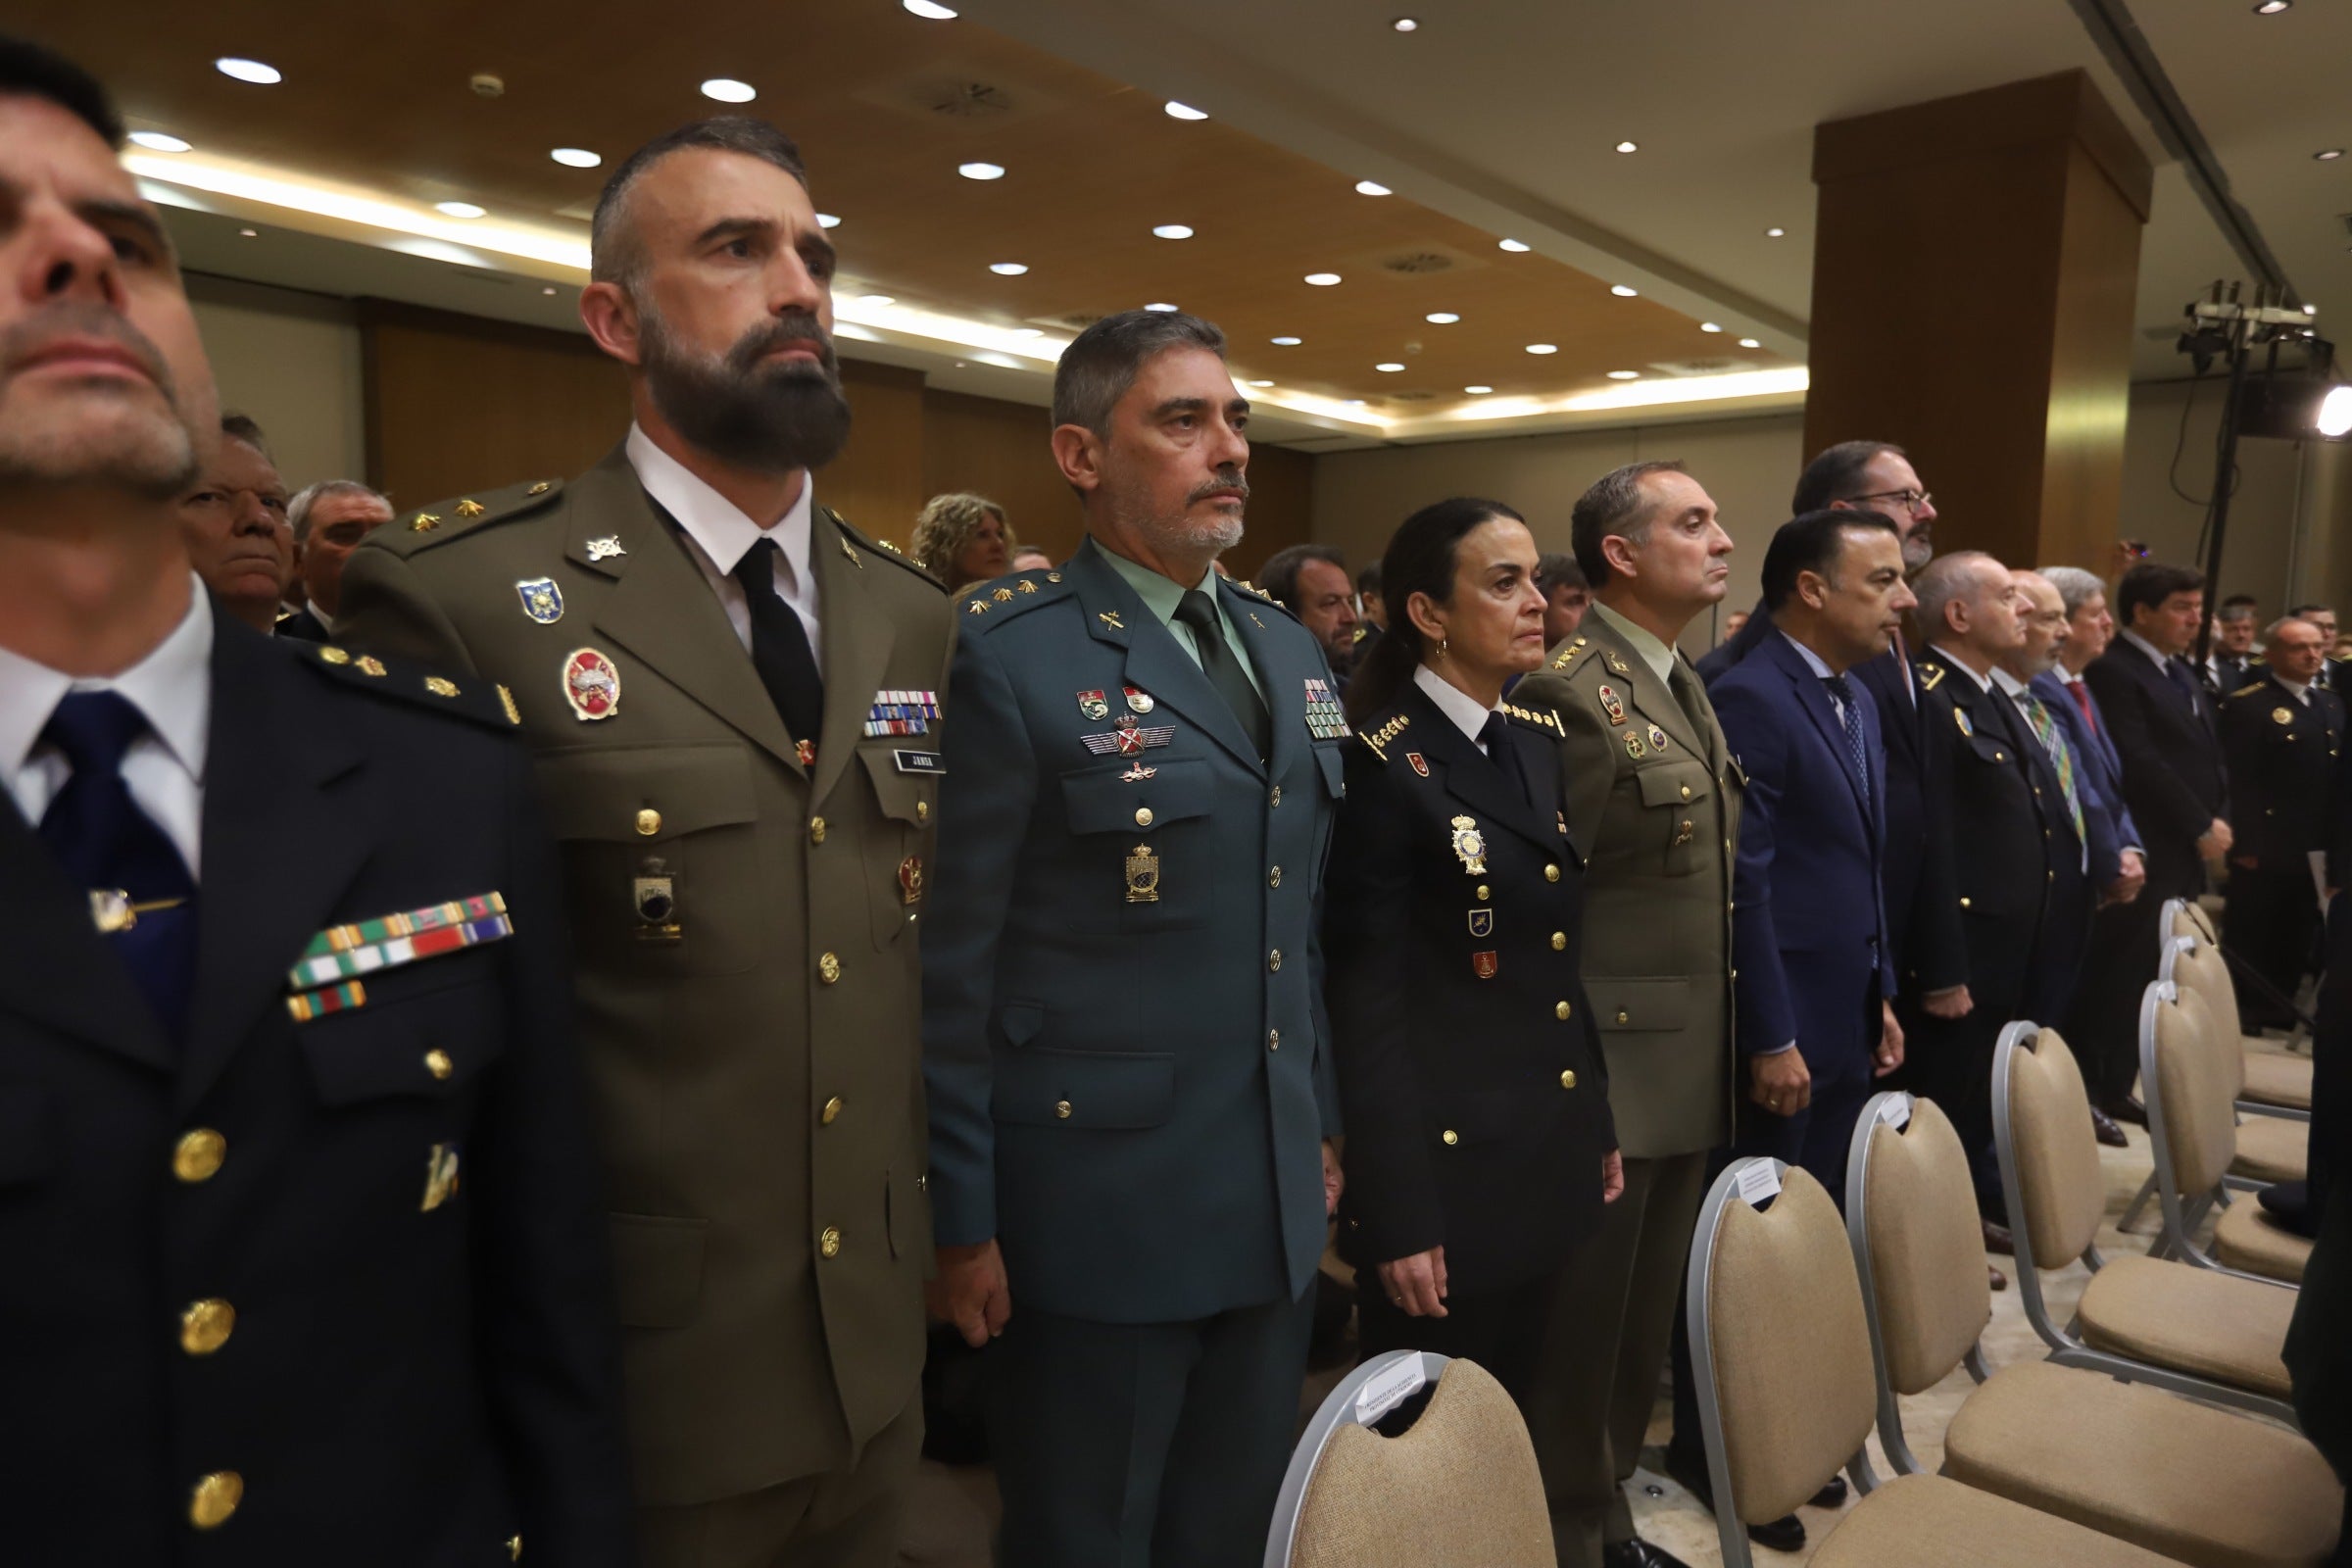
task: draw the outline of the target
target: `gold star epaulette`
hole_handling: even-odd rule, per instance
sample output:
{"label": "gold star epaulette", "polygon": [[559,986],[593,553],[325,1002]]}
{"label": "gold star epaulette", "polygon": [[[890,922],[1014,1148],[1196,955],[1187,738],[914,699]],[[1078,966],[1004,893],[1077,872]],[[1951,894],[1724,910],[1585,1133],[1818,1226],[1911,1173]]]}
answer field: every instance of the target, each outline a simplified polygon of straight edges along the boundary
{"label": "gold star epaulette", "polygon": [[410,700],[433,710],[468,718],[504,731],[522,722],[514,696],[507,687],[473,677],[461,681],[400,663],[389,664],[373,656],[354,653],[334,644],[296,643],[291,645],[309,656],[311,666],[346,684],[388,697]]}
{"label": "gold star epaulette", "polygon": [[1586,638],[1578,636],[1552,660],[1552,669],[1566,671],[1572,663],[1585,650],[1588,644]]}
{"label": "gold star epaulette", "polygon": [[837,542],[843,557],[860,570],[864,567],[867,553],[909,572],[946,593],[947,587],[915,561],[906,557],[896,543],[866,536],[831,509],[819,504],[814,510],[839,530]]}
{"label": "gold star epaulette", "polygon": [[1063,574],[1058,569],[1044,571],[1031,570],[968,587],[960,597],[959,613],[968,616],[983,616],[991,623],[1001,623],[1028,609],[1058,599],[1070,591],[1062,586]]}
{"label": "gold star epaulette", "polygon": [[1536,710],[1505,704],[1502,710],[1511,717],[1564,738],[1564,725],[1555,710]]}
{"label": "gold star epaulette", "polygon": [[1945,677],[1947,670],[1939,663],[1928,662],[1921,665],[1919,673],[1919,683],[1922,690],[1934,692]]}
{"label": "gold star epaulette", "polygon": [[1409,725],[1409,716],[1400,714],[1388,720],[1373,731],[1359,732],[1358,738],[1383,763],[1387,761],[1385,747]]}
{"label": "gold star epaulette", "polygon": [[489,525],[529,514],[543,508],[562,492],[563,480],[539,479],[436,503],[402,516],[370,535],[370,541],[403,556],[435,546]]}

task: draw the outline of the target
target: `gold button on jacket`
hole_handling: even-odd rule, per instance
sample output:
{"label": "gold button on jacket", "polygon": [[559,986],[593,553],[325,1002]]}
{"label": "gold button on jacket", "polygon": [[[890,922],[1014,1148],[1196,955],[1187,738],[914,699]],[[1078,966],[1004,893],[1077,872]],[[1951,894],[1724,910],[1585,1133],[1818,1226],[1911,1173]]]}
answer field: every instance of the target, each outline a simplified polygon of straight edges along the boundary
{"label": "gold button on jacket", "polygon": [[177,1180],[186,1184],[201,1184],[217,1174],[225,1160],[226,1141],[221,1134],[212,1128],[196,1128],[182,1135],[174,1146],[172,1167]]}
{"label": "gold button on jacket", "polygon": [[208,1531],[218,1528],[228,1521],[237,1510],[244,1494],[244,1479],[235,1471],[222,1471],[207,1475],[197,1482],[191,1492],[188,1512],[190,1522],[197,1530]]}
{"label": "gold button on jacket", "polygon": [[184,1351],[191,1356],[211,1355],[226,1344],[234,1330],[237,1313],[229,1302],[215,1298],[192,1301],[181,1313],[180,1343]]}

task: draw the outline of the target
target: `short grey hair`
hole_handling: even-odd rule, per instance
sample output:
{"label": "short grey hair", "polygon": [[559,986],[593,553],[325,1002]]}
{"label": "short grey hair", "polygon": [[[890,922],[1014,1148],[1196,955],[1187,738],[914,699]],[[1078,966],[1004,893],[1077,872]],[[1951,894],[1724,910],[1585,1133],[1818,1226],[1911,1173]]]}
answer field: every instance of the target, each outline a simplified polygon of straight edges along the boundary
{"label": "short grey hair", "polygon": [[1152,312],[1136,310],[1105,317],[1085,329],[1061,354],[1055,370],[1052,411],[1053,426],[1077,425],[1108,439],[1112,411],[1132,386],[1143,366],[1167,349],[1190,346],[1204,349],[1223,359],[1227,350],[1224,334],[1214,323],[1181,312]]}
{"label": "short grey hair", "polygon": [[380,492],[359,481],[350,479],[329,479],[316,482],[297,493],[289,504],[288,517],[297,545],[307,540],[312,510],[318,502],[338,496],[363,496],[380,503],[389,511],[393,510],[391,500]]}
{"label": "short grey hair", "polygon": [[1943,612],[1953,603],[1972,600],[1984,581],[1984,566],[2005,573],[2007,569],[1994,557],[1980,551],[1957,551],[1938,557],[1923,567],[1912,585],[1917,601],[1916,612],[1924,637],[1931,641],[1949,630]]}
{"label": "short grey hair", "polygon": [[1571,546],[1589,586],[1596,590],[1608,582],[1613,573],[1601,550],[1606,536],[1621,536],[1638,545],[1645,538],[1654,504],[1642,485],[1646,478],[1658,472],[1689,472],[1680,461],[1654,461],[1625,465],[1599,477],[1574,504],[1571,514]]}
{"label": "short grey hair", "polygon": [[2106,594],[2106,584],[2094,573],[2079,566],[2063,565],[2047,565],[2035,569],[2058,590],[2065,612],[2071,618],[2081,607],[2095,596]]}
{"label": "short grey hair", "polygon": [[613,172],[599,196],[591,222],[591,279],[632,288],[644,256],[625,215],[627,194],[635,183],[655,165],[672,153],[697,148],[729,152],[764,161],[787,172],[808,189],[808,179],[800,149],[791,137],[767,122],[750,116],[718,116],[687,123],[640,146]]}

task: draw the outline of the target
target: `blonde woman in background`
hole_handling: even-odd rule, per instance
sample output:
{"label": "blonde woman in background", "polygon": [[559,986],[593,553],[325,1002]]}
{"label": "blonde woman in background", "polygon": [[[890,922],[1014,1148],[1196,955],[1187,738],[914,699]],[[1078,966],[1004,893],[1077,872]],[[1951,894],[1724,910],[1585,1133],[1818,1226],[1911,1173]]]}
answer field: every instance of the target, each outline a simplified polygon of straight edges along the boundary
{"label": "blonde woman in background", "polygon": [[982,496],[952,492],[931,498],[918,515],[912,539],[912,554],[918,564],[956,591],[971,583],[990,579],[1006,573],[1013,541],[1003,508]]}

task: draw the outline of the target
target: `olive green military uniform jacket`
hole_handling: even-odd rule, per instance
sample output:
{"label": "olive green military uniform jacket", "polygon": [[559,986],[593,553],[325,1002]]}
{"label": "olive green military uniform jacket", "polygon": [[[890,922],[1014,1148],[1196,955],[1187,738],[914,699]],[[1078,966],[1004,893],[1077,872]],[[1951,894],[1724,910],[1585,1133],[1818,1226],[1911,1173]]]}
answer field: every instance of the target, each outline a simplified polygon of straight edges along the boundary
{"label": "olive green military uniform jacket", "polygon": [[605,1160],[638,1502],[674,1505],[738,1495],[845,1463],[915,1397],[923,1352],[922,1282],[930,1256],[916,930],[935,833],[941,724],[921,711],[945,686],[953,626],[941,585],[817,507],[811,516],[825,699],[822,747],[804,760],[703,571],[617,451],[571,484],[545,482],[432,507],[380,528],[350,561],[342,591],[349,646],[477,672],[507,688],[533,755],[543,807],[564,860],[581,1026]]}
{"label": "olive green military uniform jacket", "polygon": [[1566,731],[1560,744],[1571,838],[1587,858],[1583,973],[1607,1065],[1611,1110],[1624,1155],[1646,1158],[1701,1152],[1730,1142],[1733,1097],[1731,902],[1740,778],[1695,670],[1676,656],[1704,711],[1704,732],[1696,729],[1668,686],[1602,616],[1593,614],[1534,672],[1512,689],[1514,704],[1557,710]]}

